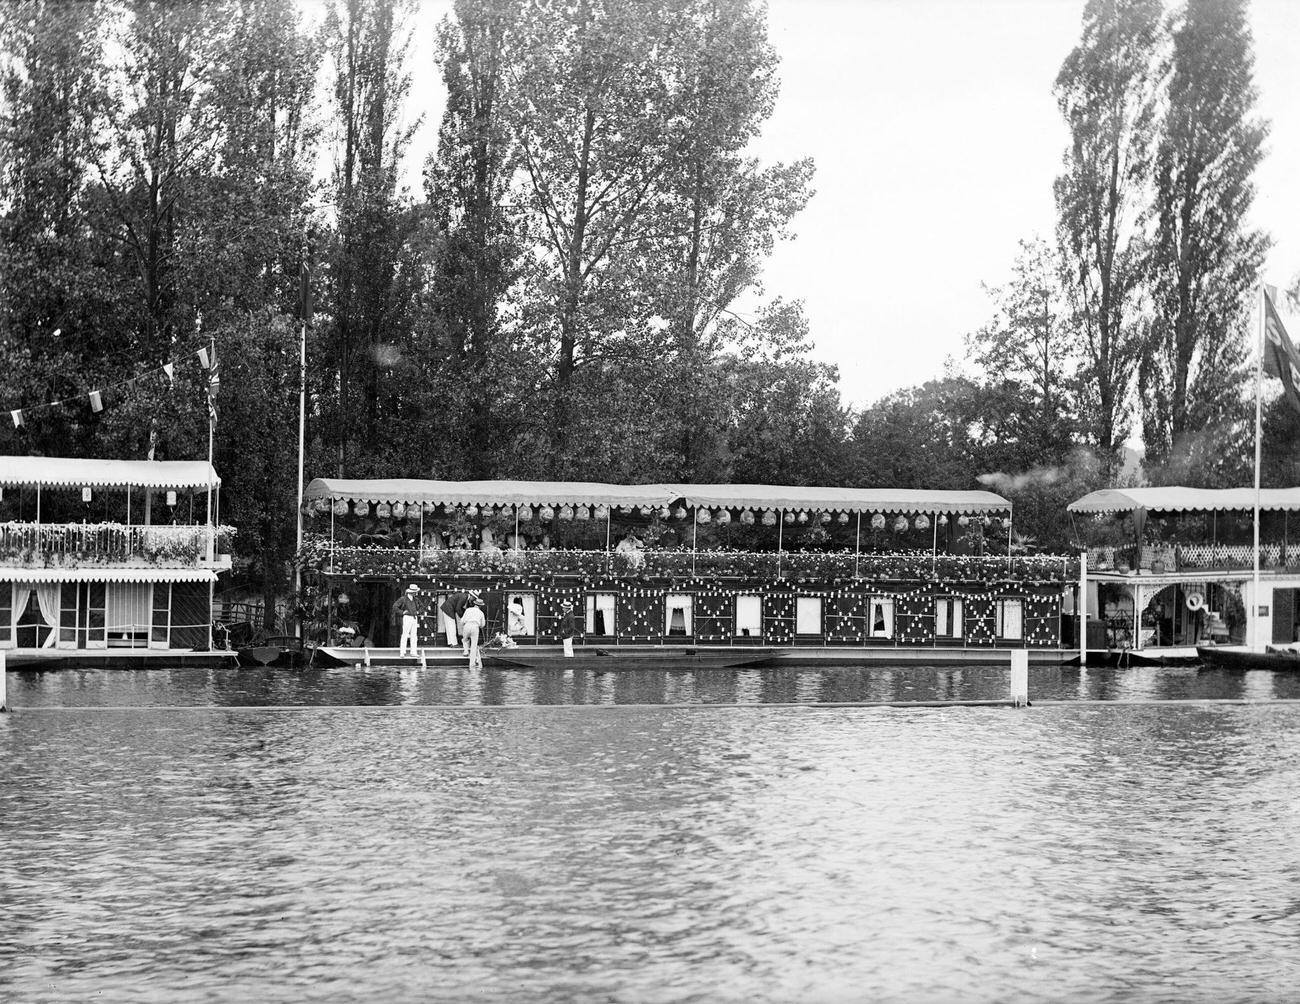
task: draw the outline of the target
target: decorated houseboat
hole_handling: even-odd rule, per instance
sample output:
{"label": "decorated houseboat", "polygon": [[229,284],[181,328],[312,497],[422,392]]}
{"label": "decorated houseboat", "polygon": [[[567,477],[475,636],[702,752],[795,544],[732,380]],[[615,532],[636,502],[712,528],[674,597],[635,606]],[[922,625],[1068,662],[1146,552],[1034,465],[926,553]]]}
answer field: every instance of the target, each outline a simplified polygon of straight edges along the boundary
{"label": "decorated houseboat", "polygon": [[[300,558],[306,577],[307,636],[319,656],[351,664],[381,661],[459,662],[463,659],[443,603],[456,594],[479,593],[488,616],[486,666],[529,668],[561,658],[559,627],[566,602],[576,613],[575,657],[565,664],[601,667],[642,664],[740,666],[796,662],[1008,662],[1008,649],[1027,648],[1036,662],[1077,659],[1073,611],[1079,587],[1077,558],[1014,554],[1010,502],[991,492],[684,484],[622,485],[554,482],[316,479],[303,494],[307,528]],[[399,656],[394,602],[414,583],[422,608],[417,656]]]}
{"label": "decorated houseboat", "polygon": [[1289,544],[1290,513],[1300,510],[1300,488],[1261,489],[1259,493],[1259,546],[1256,560],[1254,516],[1257,496],[1254,488],[1198,489],[1171,486],[1098,490],[1068,505],[1081,546],[1086,548],[1087,648],[1091,654],[1123,661],[1202,661],[1245,666],[1274,647],[1272,664],[1300,666],[1300,654],[1293,651],[1300,634],[1300,544]]}
{"label": "decorated houseboat", "polygon": [[213,589],[220,572],[230,569],[230,529],[217,526],[211,517],[221,481],[207,461],[133,461],[36,457],[0,457],[0,641],[9,665],[137,666],[162,656],[168,665],[224,663],[230,654],[215,651],[212,637]]}

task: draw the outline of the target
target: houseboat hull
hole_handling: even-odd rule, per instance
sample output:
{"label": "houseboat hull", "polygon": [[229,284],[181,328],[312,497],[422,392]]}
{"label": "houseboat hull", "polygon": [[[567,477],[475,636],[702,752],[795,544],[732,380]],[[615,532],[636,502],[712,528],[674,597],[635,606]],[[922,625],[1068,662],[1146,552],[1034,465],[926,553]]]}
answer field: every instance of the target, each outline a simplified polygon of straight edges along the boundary
{"label": "houseboat hull", "polygon": [[1204,646],[1197,649],[1198,655],[1203,663],[1220,669],[1289,671],[1300,672],[1300,650],[1269,648],[1263,652],[1254,651],[1246,646]]}
{"label": "houseboat hull", "polygon": [[12,649],[5,652],[7,668],[17,670],[122,670],[200,668],[226,668],[236,665],[237,653],[232,651],[180,651],[172,649],[115,649],[99,650],[39,649]]}

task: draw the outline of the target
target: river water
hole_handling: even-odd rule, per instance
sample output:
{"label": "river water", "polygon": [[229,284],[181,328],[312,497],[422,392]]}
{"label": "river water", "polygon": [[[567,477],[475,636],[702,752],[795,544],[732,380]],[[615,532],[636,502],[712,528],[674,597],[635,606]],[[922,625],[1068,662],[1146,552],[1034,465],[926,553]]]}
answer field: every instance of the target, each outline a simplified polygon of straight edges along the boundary
{"label": "river water", "polygon": [[[1057,700],[1099,689],[1129,700],[1185,696],[1259,698],[1244,704],[1044,703],[1029,709],[787,706],[829,694],[896,694],[901,683],[873,690],[850,674],[829,690],[824,669],[790,683],[693,677],[691,684],[581,680],[583,700],[569,681],[409,680],[398,670],[305,677],[285,672],[9,673],[13,714],[0,717],[0,997],[17,1000],[210,1001],[1271,1001],[1296,999],[1300,969],[1300,705],[1290,703],[1287,679],[1242,681],[1217,696],[1192,672],[1077,670],[1062,676]],[[918,694],[953,680],[910,670]],[[792,697],[784,706],[735,705],[750,695]],[[955,689],[968,695],[987,671],[967,670]],[[628,693],[684,698],[674,704],[623,699]]]}

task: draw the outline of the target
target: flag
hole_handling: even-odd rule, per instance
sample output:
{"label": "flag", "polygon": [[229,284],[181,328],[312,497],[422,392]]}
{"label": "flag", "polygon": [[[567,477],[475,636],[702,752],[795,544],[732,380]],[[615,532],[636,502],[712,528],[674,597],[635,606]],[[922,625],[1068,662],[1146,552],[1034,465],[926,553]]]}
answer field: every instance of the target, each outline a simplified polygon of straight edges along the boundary
{"label": "flag", "polygon": [[11,416],[15,429],[20,428],[24,425],[24,418],[21,410],[11,410]]}
{"label": "flag", "polygon": [[99,412],[103,410],[102,393],[98,390],[94,390],[89,393],[90,405],[92,412]]}
{"label": "flag", "polygon": [[1270,375],[1282,380],[1287,401],[1300,412],[1300,354],[1291,340],[1274,305],[1270,287],[1265,286],[1264,292],[1265,332],[1264,355],[1264,370]]}
{"label": "flag", "polygon": [[210,352],[208,370],[209,377],[208,386],[208,401],[210,420],[214,426],[217,421],[217,412],[216,399],[219,393],[220,381],[218,361],[215,346],[213,342]]}
{"label": "flag", "polygon": [[197,350],[197,354],[201,367],[206,370],[208,369],[210,365],[209,354],[207,348],[201,348]]}
{"label": "flag", "polygon": [[174,363],[169,362],[164,364],[162,368],[168,380],[170,386],[173,382],[174,376]]}

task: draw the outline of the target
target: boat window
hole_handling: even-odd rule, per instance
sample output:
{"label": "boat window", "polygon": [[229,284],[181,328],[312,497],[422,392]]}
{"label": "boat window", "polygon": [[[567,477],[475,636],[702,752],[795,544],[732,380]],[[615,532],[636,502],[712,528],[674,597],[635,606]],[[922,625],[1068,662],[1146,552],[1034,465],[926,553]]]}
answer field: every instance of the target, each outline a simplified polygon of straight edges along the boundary
{"label": "boat window", "polygon": [[615,594],[609,593],[598,593],[586,595],[586,633],[593,635],[614,635]]}
{"label": "boat window", "polygon": [[152,599],[150,583],[110,583],[107,588],[106,599],[107,628],[110,647],[147,647],[152,618]]}
{"label": "boat window", "polygon": [[666,616],[665,633],[670,636],[689,636],[693,634],[692,614],[693,598],[691,594],[669,594],[665,601],[665,612]]}
{"label": "boat window", "polygon": [[894,631],[894,601],[892,597],[877,597],[870,597],[869,604],[869,613],[868,636],[874,638],[892,638]]}
{"label": "boat window", "polygon": [[952,597],[942,597],[935,600],[935,632],[937,637],[958,639],[962,637],[962,599]]}
{"label": "boat window", "polygon": [[535,595],[531,593],[510,592],[508,596],[506,608],[507,629],[509,636],[526,635],[536,635],[536,608]]}
{"label": "boat window", "polygon": [[13,642],[13,588],[11,583],[4,582],[0,584],[0,647],[11,647]]}
{"label": "boat window", "polygon": [[1023,636],[1023,601],[1019,599],[1000,599],[996,607],[996,633],[998,637],[1013,640],[1020,640]]}
{"label": "boat window", "polygon": [[761,595],[738,595],[736,599],[736,635],[742,637],[757,637],[762,635],[762,612]]}
{"label": "boat window", "polygon": [[822,633],[822,599],[818,597],[797,597],[796,602],[796,634],[805,635],[818,635]]}

